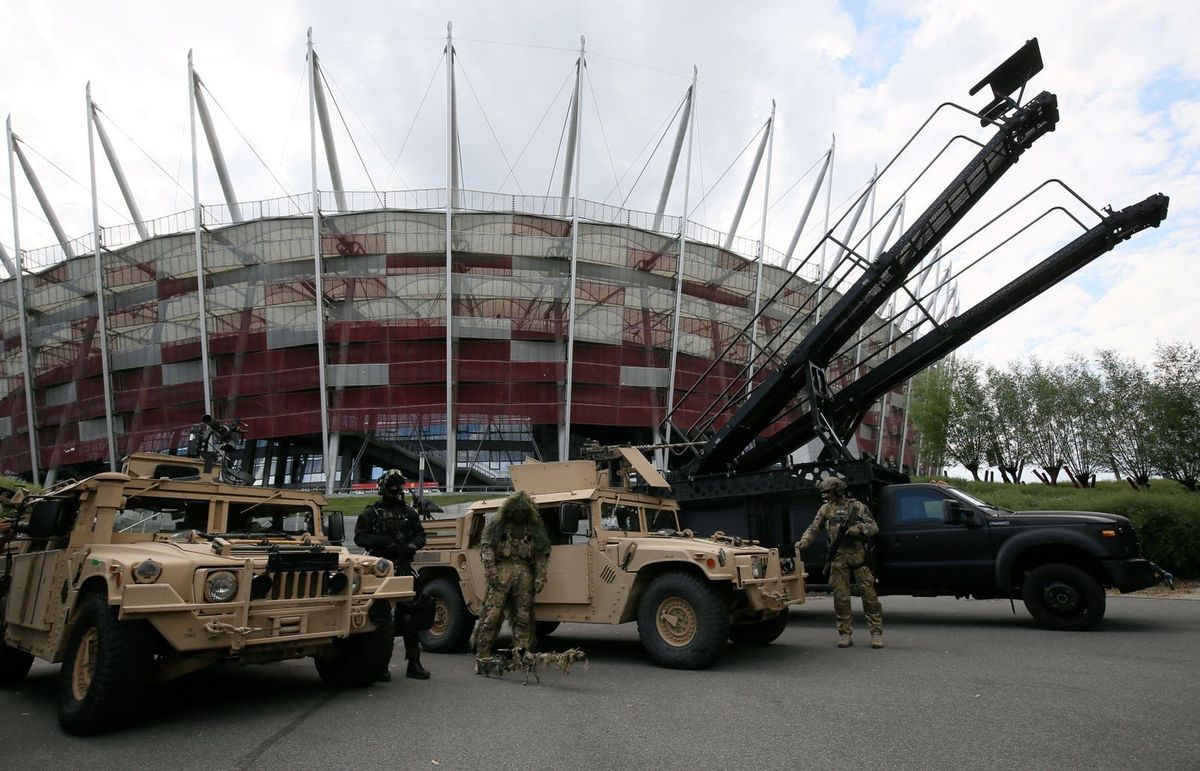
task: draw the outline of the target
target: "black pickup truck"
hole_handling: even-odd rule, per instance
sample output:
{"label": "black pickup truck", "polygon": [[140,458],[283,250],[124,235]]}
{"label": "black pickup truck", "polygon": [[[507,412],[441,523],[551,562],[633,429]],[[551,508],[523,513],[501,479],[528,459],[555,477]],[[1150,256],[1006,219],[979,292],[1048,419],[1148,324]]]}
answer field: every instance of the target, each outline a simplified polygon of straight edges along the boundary
{"label": "black pickup truck", "polygon": [[[848,480],[852,495],[868,504],[880,527],[874,543],[879,594],[1021,599],[1037,622],[1052,629],[1079,630],[1095,627],[1105,615],[1105,588],[1128,592],[1171,581],[1171,575],[1142,557],[1141,546],[1131,522],[1123,516],[1088,512],[1014,512],[999,508],[945,484],[908,483],[906,476],[859,461],[836,471]],[[787,470],[763,473],[764,479],[714,477],[672,485],[680,501],[682,525],[702,534],[716,530],[743,535],[779,549],[783,557],[793,556],[793,545],[813,519],[820,504],[815,483],[832,468],[813,468],[801,473]],[[824,569],[829,545],[823,535],[803,554],[809,587],[821,588],[828,583]],[[763,494],[741,494],[752,486]]]}
{"label": "black pickup truck", "polygon": [[[1105,587],[1130,592],[1172,579],[1169,574],[1142,557],[1140,543],[1129,519],[1118,515],[1089,512],[1014,512],[997,507],[945,484],[894,484],[881,488],[873,510],[880,530],[875,542],[879,594],[989,598],[1021,598],[1034,619],[1045,627],[1064,630],[1090,629],[1099,623],[1105,612]],[[821,538],[804,555],[811,582],[820,584],[828,544]]]}

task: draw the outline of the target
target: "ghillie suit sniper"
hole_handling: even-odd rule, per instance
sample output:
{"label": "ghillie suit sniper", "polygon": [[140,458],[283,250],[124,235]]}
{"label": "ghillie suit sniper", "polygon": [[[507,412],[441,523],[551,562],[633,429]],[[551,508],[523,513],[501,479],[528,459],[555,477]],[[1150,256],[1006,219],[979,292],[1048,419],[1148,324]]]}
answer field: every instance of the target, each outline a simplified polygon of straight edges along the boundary
{"label": "ghillie suit sniper", "polygon": [[534,597],[545,585],[551,543],[532,497],[520,490],[505,501],[494,518],[485,528],[481,540],[481,555],[487,586],[479,621],[472,636],[471,643],[479,660],[490,658],[500,626],[506,615],[513,633],[513,647],[533,652],[536,648],[533,618]]}

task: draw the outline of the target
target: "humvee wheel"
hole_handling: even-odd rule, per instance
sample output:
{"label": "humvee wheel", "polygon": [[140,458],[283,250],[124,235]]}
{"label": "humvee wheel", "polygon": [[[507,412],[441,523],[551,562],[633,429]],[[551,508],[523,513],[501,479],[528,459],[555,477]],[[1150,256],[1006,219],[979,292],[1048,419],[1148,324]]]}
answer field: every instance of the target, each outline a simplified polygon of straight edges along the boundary
{"label": "humvee wheel", "polygon": [[667,573],[652,580],[641,598],[637,617],[639,636],[648,655],[658,665],[671,668],[698,669],[710,665],[721,652],[729,633],[729,613],[725,602],[715,588],[697,576],[681,573]]}
{"label": "humvee wheel", "polygon": [[535,631],[536,639],[540,641],[543,638],[550,636],[560,625],[560,621],[535,621]]}
{"label": "humvee wheel", "polygon": [[155,631],[143,621],[119,621],[103,594],[90,594],[82,600],[70,636],[60,675],[59,696],[59,722],[69,734],[92,734],[119,726],[141,714],[150,684],[154,660]]}
{"label": "humvee wheel", "polygon": [[444,653],[456,653],[464,650],[472,631],[475,620],[466,605],[459,586],[448,578],[436,578],[423,587],[422,594],[434,600],[434,622],[430,629],[418,632],[418,638],[423,649],[433,652]]}
{"label": "humvee wheel", "polygon": [[324,652],[314,656],[316,669],[323,683],[329,687],[345,689],[365,687],[377,681],[383,673],[387,671],[392,657],[394,642],[394,628],[393,615],[389,612],[374,630],[350,635],[349,637],[335,640]]}
{"label": "humvee wheel", "polygon": [[736,644],[742,645],[761,646],[768,645],[779,637],[786,628],[788,620],[787,611],[778,615],[755,623],[730,626],[730,640]]}
{"label": "humvee wheel", "polygon": [[4,626],[3,619],[7,606],[7,595],[0,595],[0,686],[7,686],[16,685],[23,681],[31,668],[34,658],[32,654],[9,646],[4,642]]}

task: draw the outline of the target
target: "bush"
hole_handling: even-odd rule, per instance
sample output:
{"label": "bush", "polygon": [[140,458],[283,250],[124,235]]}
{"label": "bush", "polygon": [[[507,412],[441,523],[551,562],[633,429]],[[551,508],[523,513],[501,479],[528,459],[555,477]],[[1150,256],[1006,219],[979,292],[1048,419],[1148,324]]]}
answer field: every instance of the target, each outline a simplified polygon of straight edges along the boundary
{"label": "bush", "polygon": [[1181,484],[1168,480],[1154,480],[1148,490],[1135,491],[1122,482],[1102,482],[1092,489],[1079,489],[1068,486],[1048,486],[1040,484],[1011,485],[954,479],[952,485],[997,506],[1014,510],[1089,511],[1117,514],[1127,517],[1134,523],[1143,546],[1144,556],[1179,578],[1200,578],[1200,495],[1188,492]]}

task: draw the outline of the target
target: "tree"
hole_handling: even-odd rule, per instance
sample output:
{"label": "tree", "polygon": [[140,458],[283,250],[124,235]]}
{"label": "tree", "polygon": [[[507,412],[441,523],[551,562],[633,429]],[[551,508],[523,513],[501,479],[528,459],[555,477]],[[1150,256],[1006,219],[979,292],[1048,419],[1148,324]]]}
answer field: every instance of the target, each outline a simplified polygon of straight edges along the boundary
{"label": "tree", "polygon": [[1096,412],[1099,443],[1116,476],[1128,479],[1139,487],[1148,487],[1153,467],[1149,438],[1151,434],[1149,407],[1151,381],[1148,372],[1133,360],[1124,358],[1112,350],[1103,350],[1098,353],[1098,368],[1100,376],[1100,388]]}
{"label": "tree", "polygon": [[1030,456],[1030,398],[1026,380],[1018,365],[1012,364],[1007,372],[989,366],[987,373],[986,391],[992,415],[989,455],[989,462],[998,467],[1005,482],[1019,485]]}
{"label": "tree", "polygon": [[951,410],[952,376],[945,364],[938,364],[916,375],[912,383],[912,398],[909,410],[909,416],[922,438],[922,456],[927,459],[927,465],[938,467],[942,465],[947,452],[947,436]]}
{"label": "tree", "polygon": [[1146,438],[1150,459],[1156,471],[1163,476],[1178,481],[1191,491],[1195,491],[1200,477],[1200,350],[1190,343],[1174,343],[1157,346],[1153,382],[1148,390],[1147,409],[1149,432]]}
{"label": "tree", "polygon": [[975,480],[979,481],[979,469],[984,462],[991,434],[992,418],[983,385],[980,378],[981,364],[973,359],[965,357],[951,360],[951,395],[948,426],[946,436],[946,454],[969,471]]}
{"label": "tree", "polygon": [[1101,391],[1101,380],[1088,361],[1080,357],[1076,357],[1061,369],[1063,384],[1060,398],[1063,424],[1063,453],[1066,471],[1076,486],[1083,487],[1094,486],[1096,474],[1099,470],[1103,451],[1097,429],[1097,415],[1099,395]]}
{"label": "tree", "polygon": [[1034,357],[1026,369],[1013,368],[1022,377],[1029,400],[1027,407],[1030,413],[1028,441],[1031,459],[1043,473],[1033,470],[1043,481],[1051,485],[1057,485],[1058,477],[1065,463],[1064,458],[1066,426],[1065,378],[1064,367],[1043,363]]}

